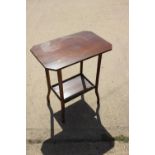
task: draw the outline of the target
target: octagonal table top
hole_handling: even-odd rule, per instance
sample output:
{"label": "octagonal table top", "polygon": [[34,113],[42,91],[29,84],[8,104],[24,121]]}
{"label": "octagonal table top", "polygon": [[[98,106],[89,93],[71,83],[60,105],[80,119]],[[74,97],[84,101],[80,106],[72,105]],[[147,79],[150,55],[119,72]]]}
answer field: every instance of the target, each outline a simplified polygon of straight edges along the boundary
{"label": "octagonal table top", "polygon": [[112,44],[102,38],[94,33],[90,31],[82,31],[77,33],[65,36],[52,40],[36,45],[33,46],[30,50],[32,53],[43,66],[44,68],[52,70],[58,70],[66,67],[79,62],[98,55],[106,52],[112,50]]}

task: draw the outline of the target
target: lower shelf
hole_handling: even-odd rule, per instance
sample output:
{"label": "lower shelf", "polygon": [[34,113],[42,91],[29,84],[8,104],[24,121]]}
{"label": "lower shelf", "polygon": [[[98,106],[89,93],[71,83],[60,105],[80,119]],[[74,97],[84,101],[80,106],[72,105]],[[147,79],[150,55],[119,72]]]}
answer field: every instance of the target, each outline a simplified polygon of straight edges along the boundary
{"label": "lower shelf", "polygon": [[[95,86],[83,75],[79,74],[75,76],[63,81],[63,85],[64,99],[65,101],[69,101],[69,100],[74,98],[94,88]],[[60,85],[56,84],[52,86],[52,89],[59,99],[61,99],[60,96],[59,86]]]}

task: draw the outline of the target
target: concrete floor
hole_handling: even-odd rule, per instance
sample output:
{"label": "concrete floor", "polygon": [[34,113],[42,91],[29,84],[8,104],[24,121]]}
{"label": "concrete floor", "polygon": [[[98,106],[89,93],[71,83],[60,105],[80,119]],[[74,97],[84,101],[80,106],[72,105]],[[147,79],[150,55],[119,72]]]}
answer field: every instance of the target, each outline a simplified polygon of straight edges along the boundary
{"label": "concrete floor", "polygon": [[[60,0],[27,0],[27,83],[27,155],[50,155],[87,154],[98,155],[107,154],[128,155],[128,143],[120,142],[117,141],[112,145],[106,142],[103,143],[99,133],[107,133],[113,137],[121,135],[128,136],[128,72],[128,0],[107,0],[109,1],[101,0],[80,0],[76,1],[70,0],[66,1]],[[67,117],[68,123],[64,126],[62,126],[56,117],[50,117],[50,113],[46,103],[46,96],[47,90],[45,74],[43,68],[34,57],[29,50],[33,45],[59,37],[77,32],[84,30],[90,30],[101,36],[113,44],[113,50],[103,55],[100,76],[99,91],[101,102],[101,106],[99,114],[101,122],[99,122],[93,112],[96,110],[96,97],[93,90],[84,95],[86,103],[77,102],[80,98],[80,97],[68,103],[66,106],[69,111]],[[87,77],[94,82],[96,71],[96,58],[93,58],[84,62],[84,72]],[[63,79],[75,74],[79,71],[79,64],[75,65],[63,70]],[[51,106],[55,114],[59,114],[60,107],[60,103],[53,93],[51,93]],[[54,127],[54,138],[60,142],[56,143],[50,142],[51,130]],[[57,83],[56,72],[51,72],[51,79],[52,83]],[[85,106],[80,108],[88,111],[79,111],[75,110],[74,105]],[[86,123],[83,118],[87,118]],[[74,121],[76,124],[73,125]]]}

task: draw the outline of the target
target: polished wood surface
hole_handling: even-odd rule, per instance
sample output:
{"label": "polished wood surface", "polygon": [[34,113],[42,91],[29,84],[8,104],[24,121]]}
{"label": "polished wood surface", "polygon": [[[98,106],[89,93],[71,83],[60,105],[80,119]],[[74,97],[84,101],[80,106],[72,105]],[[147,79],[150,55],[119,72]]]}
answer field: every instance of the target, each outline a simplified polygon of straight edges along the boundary
{"label": "polished wood surface", "polygon": [[[48,107],[50,104],[50,92],[52,89],[56,96],[60,99],[61,103],[61,114],[62,114],[61,118],[63,123],[65,122],[65,103],[76,97],[80,96],[80,94],[83,100],[84,98],[83,94],[93,89],[95,89],[95,93],[97,98],[97,111],[99,111],[100,103],[99,95],[98,90],[99,80],[99,76],[101,64],[102,54],[108,51],[112,50],[112,44],[106,41],[94,33],[89,31],[83,31],[70,35],[66,36],[53,40],[37,45],[33,46],[30,51],[32,52],[32,53],[44,67],[45,69],[48,89],[47,98]],[[88,59],[95,56],[98,56],[97,70],[96,75],[96,81],[94,85],[89,79],[84,76],[83,71],[83,64],[84,60]],[[62,69],[79,62],[80,62],[80,73],[68,79],[64,80],[63,81],[62,73]],[[53,70],[57,71],[57,73],[58,83],[54,85],[51,86],[49,70]]]}
{"label": "polished wood surface", "polygon": [[58,70],[66,67],[81,61],[106,52],[111,50],[112,49],[112,45],[94,33],[89,31],[83,31],[70,35],[66,36],[53,40],[37,45],[33,46],[30,51],[46,69],[54,70]]}
{"label": "polished wood surface", "polygon": [[[68,79],[64,81],[63,82],[63,89],[64,95],[63,93],[64,97],[64,100],[67,101],[70,99],[72,99],[77,96],[79,96],[79,94],[83,94],[85,92],[94,88],[94,85],[83,75],[79,74],[75,76]],[[61,99],[60,89],[59,88],[59,84],[55,84],[57,85],[52,86],[52,90],[54,91],[57,96],[57,97]]]}

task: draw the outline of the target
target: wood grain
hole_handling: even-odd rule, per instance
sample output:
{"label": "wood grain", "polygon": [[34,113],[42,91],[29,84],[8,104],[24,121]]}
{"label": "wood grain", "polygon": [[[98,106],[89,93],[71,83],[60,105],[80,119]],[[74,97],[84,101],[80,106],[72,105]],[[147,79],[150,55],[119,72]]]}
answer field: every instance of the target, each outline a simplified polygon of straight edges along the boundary
{"label": "wood grain", "polygon": [[[92,88],[95,87],[83,76],[78,75],[76,76],[75,76],[72,78],[68,80],[63,82],[63,87],[64,97],[65,101],[66,99],[75,95],[81,92],[81,93],[86,92]],[[55,85],[52,87],[56,94],[60,97],[60,93],[58,84],[56,85]]]}
{"label": "wood grain", "polygon": [[95,33],[88,31],[83,31],[70,35],[66,36],[53,40],[37,45],[33,46],[30,50],[32,53],[37,59],[44,67],[45,68],[53,70],[58,70],[66,67],[86,59],[90,58],[99,54],[102,53],[109,51],[113,48],[111,44],[95,34]]}

